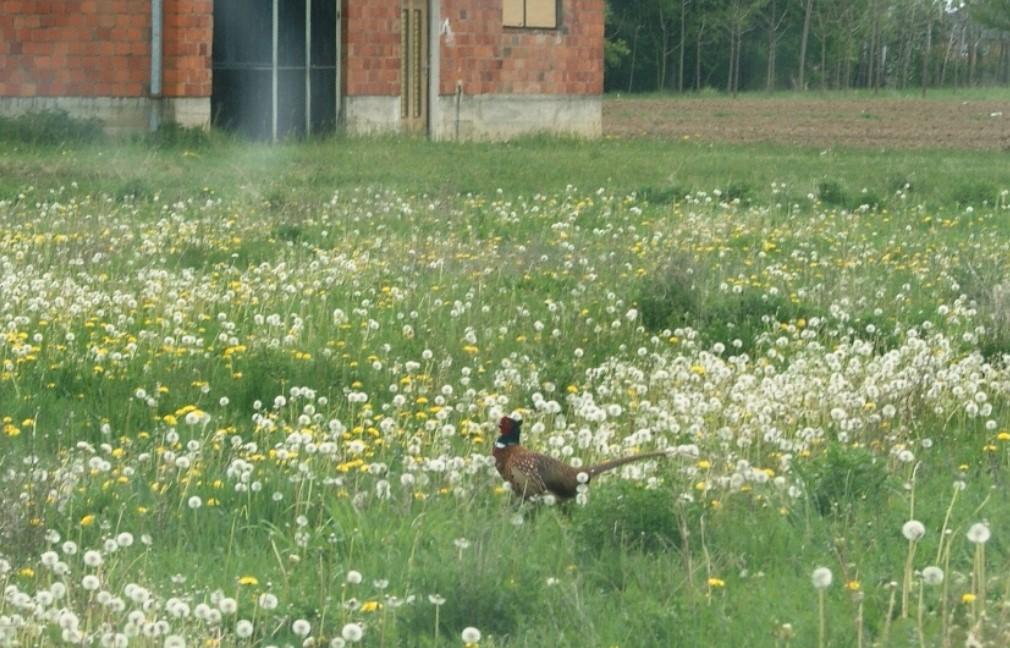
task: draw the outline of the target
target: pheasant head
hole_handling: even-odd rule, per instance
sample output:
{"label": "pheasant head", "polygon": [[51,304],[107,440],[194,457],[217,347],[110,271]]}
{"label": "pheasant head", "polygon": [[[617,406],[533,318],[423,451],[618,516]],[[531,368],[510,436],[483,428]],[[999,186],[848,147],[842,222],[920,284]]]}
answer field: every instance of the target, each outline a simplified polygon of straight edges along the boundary
{"label": "pheasant head", "polygon": [[522,421],[504,415],[499,422],[500,435],[495,444],[496,449],[503,449],[509,446],[519,445]]}

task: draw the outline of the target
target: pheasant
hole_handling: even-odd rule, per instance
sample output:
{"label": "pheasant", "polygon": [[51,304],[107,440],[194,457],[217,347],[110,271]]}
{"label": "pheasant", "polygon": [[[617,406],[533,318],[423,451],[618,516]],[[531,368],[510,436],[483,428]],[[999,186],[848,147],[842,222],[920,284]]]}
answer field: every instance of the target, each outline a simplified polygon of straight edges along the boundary
{"label": "pheasant", "polygon": [[[580,483],[587,483],[596,475],[629,463],[652,458],[669,456],[665,451],[647,453],[616,459],[585,468],[575,468],[548,456],[530,451],[519,444],[520,429],[522,422],[506,416],[501,418],[499,425],[501,436],[496,440],[492,452],[498,472],[512,487],[514,493],[524,498],[550,494],[560,499],[569,499],[576,496]],[[578,478],[584,474],[582,482]]]}

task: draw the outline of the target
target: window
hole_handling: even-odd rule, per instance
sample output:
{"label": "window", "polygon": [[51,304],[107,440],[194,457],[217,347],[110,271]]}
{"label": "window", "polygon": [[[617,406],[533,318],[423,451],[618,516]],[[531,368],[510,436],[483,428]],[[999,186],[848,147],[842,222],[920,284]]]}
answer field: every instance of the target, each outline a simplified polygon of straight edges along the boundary
{"label": "window", "polygon": [[503,0],[503,24],[508,27],[533,28],[555,29],[558,25],[558,0]]}

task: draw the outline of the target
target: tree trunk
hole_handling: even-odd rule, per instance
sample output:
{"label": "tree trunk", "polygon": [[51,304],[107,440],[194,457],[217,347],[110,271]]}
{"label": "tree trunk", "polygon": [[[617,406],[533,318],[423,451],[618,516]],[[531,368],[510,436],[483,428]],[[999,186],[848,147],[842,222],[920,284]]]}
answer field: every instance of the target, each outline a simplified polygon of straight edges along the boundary
{"label": "tree trunk", "polygon": [[972,33],[969,37],[972,41],[972,47],[969,51],[968,60],[968,86],[974,86],[978,85],[979,59],[979,43],[982,39],[981,35]]}
{"label": "tree trunk", "polygon": [[775,20],[776,12],[776,0],[771,0],[771,17],[769,22],[768,37],[768,54],[766,74],[766,91],[771,92],[774,88],[776,47],[777,41]]}
{"label": "tree trunk", "polygon": [[678,92],[683,94],[684,88],[685,47],[686,45],[686,8],[688,0],[681,0],[680,33],[678,71]]}
{"label": "tree trunk", "polygon": [[911,18],[909,22],[910,27],[905,34],[900,62],[899,87],[903,89],[908,85],[911,73],[913,41],[914,39],[913,30],[917,24],[917,14],[918,4],[913,4]]}
{"label": "tree trunk", "polygon": [[784,23],[788,12],[788,7],[784,9],[781,15],[778,12],[778,0],[770,0],[769,6],[768,23],[768,55],[766,75],[766,91],[771,92],[775,90],[777,83],[777,65],[778,43],[781,39],[780,29]]}
{"label": "tree trunk", "polygon": [[739,90],[740,82],[740,64],[742,45],[742,32],[738,32],[735,50],[734,78],[733,85],[733,95],[735,98]]}
{"label": "tree trunk", "polygon": [[1010,84],[1010,41],[1005,35],[1002,42],[1002,51],[1004,52],[1003,61],[1003,80],[1004,84]]}
{"label": "tree trunk", "polygon": [[736,39],[734,26],[730,33],[730,47],[728,65],[727,83],[726,92],[735,94],[733,85],[734,73]]}
{"label": "tree trunk", "polygon": [[826,89],[827,73],[827,41],[826,37],[822,39],[821,46],[820,75],[821,73],[820,86],[822,91]]}
{"label": "tree trunk", "polygon": [[811,18],[812,14],[813,0],[805,0],[805,10],[801,41],[799,64],[798,83],[800,91],[806,91],[805,74],[807,46],[809,37]]}
{"label": "tree trunk", "polygon": [[956,29],[952,29],[950,35],[941,68],[940,83],[941,86],[945,85],[947,75],[948,65],[956,40]]}
{"label": "tree trunk", "polygon": [[922,97],[926,97],[927,90],[929,83],[929,62],[932,45],[932,17],[927,19],[926,32],[926,41],[922,57],[921,80],[921,85]]}
{"label": "tree trunk", "polygon": [[695,71],[695,90],[700,91],[702,82],[701,77],[701,60],[703,36],[705,27],[705,20],[703,19],[698,29],[696,36],[696,48]]}
{"label": "tree trunk", "polygon": [[667,64],[669,45],[669,32],[662,6],[662,0],[658,0],[659,18],[659,23],[661,37],[657,63],[657,90],[661,91],[665,90],[667,77]]}
{"label": "tree trunk", "polygon": [[872,26],[871,45],[869,59],[869,83],[875,94],[879,89],[879,78],[881,71],[879,65],[881,55],[880,30],[880,26],[878,6],[878,0],[874,0],[871,5],[872,17]]}
{"label": "tree trunk", "polygon": [[638,38],[641,27],[640,23],[639,25],[636,25],[632,43],[630,68],[628,86],[628,93],[632,92],[636,60]]}

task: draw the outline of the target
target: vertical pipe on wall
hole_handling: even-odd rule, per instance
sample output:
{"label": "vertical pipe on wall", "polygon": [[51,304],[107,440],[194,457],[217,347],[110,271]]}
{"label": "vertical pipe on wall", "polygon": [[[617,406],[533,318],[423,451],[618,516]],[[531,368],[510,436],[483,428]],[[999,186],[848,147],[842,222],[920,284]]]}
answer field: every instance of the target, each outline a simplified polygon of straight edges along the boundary
{"label": "vertical pipe on wall", "polygon": [[272,122],[271,126],[272,140],[276,141],[278,137],[278,76],[279,54],[279,0],[273,0],[272,15],[272,110]]}
{"label": "vertical pipe on wall", "polygon": [[342,15],[342,0],[336,0],[336,31],[335,64],[336,68],[335,73],[335,122],[339,127],[342,117]]}
{"label": "vertical pipe on wall", "polygon": [[312,99],[311,84],[311,47],[312,43],[311,34],[312,20],[311,22],[312,4],[312,0],[305,0],[305,130],[306,136],[311,135],[311,103]]}
{"label": "vertical pipe on wall", "polygon": [[163,63],[162,55],[163,49],[163,0],[151,0],[151,31],[150,54],[150,85],[149,92],[150,98],[149,127],[151,131],[155,131],[159,127],[162,89]]}

